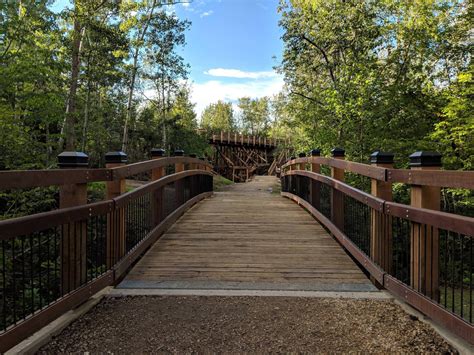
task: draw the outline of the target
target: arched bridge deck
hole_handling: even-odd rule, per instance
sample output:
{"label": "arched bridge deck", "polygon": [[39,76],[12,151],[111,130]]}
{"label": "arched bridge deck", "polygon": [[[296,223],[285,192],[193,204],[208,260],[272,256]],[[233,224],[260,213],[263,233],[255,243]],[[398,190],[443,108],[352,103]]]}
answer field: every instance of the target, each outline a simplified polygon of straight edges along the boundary
{"label": "arched bridge deck", "polygon": [[176,222],[154,245],[122,281],[117,288],[147,289],[151,288],[166,289],[240,289],[263,290],[350,291],[378,291],[332,237],[307,213],[297,205],[271,190],[278,189],[278,179],[270,176],[257,176],[251,183],[235,185],[223,192],[217,192],[211,197],[197,204]]}

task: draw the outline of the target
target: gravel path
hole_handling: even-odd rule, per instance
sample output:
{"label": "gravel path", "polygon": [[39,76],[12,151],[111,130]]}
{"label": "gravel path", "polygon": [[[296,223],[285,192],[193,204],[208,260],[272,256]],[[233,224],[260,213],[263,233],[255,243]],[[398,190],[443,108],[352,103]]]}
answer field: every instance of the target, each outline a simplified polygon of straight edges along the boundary
{"label": "gravel path", "polygon": [[260,297],[160,297],[138,296],[136,297],[106,298],[97,306],[67,328],[40,351],[42,353],[75,352],[151,353],[258,352],[417,352],[456,352],[432,328],[406,313],[391,301],[306,298]]}

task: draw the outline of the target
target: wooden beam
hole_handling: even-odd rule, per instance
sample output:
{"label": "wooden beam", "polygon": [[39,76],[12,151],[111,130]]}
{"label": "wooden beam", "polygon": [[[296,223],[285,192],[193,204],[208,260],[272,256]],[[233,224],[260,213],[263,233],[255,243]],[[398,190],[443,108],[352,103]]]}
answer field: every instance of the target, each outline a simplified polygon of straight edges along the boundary
{"label": "wooden beam", "polygon": [[[335,189],[331,189],[331,219],[334,225],[336,225],[342,232],[344,228],[344,205],[343,194],[339,191]],[[335,179],[343,182],[345,179],[344,174],[344,170],[336,167],[331,167],[331,177]],[[344,160],[345,151],[340,148],[335,148],[331,151],[334,159]]]}
{"label": "wooden beam", "polygon": [[[388,273],[392,272],[393,257],[392,254],[392,226],[391,219],[383,213],[372,209],[371,212],[371,225],[370,248],[370,255],[373,261],[375,262]],[[392,183],[373,178],[371,180],[371,194],[386,201],[392,201]],[[377,151],[371,155],[371,162],[373,166],[385,168],[393,168],[393,154]],[[375,281],[372,277],[372,281],[375,282]]]}
{"label": "wooden beam", "polygon": [[[412,222],[412,226],[411,241],[410,245],[411,275],[410,279],[412,288],[431,298],[435,299],[439,299],[439,233],[438,229],[427,225]],[[416,185],[412,185],[410,190],[411,200],[411,206],[421,208],[436,210],[440,210],[440,187],[436,186]],[[435,171],[439,170],[441,165],[441,157],[438,153],[426,152],[416,152],[410,156],[410,161],[411,169]]]}

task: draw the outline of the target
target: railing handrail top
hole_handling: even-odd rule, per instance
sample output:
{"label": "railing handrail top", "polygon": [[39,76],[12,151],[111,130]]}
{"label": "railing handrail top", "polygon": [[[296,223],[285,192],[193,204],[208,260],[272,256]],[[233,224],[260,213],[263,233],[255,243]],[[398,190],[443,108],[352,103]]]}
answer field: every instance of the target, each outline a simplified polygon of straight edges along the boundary
{"label": "railing handrail top", "polygon": [[377,166],[328,157],[323,157],[316,156],[312,157],[304,157],[291,160],[280,167],[284,169],[297,164],[319,164],[339,168],[380,181],[396,183],[406,183],[412,185],[424,185],[440,187],[474,189],[474,171],[446,170],[424,170],[402,169],[389,168]]}
{"label": "railing handrail top", "polygon": [[317,173],[304,170],[293,170],[282,173],[282,176],[293,175],[307,176],[308,177],[326,184],[375,209],[390,215],[407,219],[417,223],[422,223],[453,232],[458,233],[474,238],[474,218],[451,213],[416,207],[384,200],[373,196],[336,179]]}
{"label": "railing handrail top", "polygon": [[73,184],[97,182],[112,181],[156,168],[177,163],[197,164],[213,169],[212,165],[207,162],[197,158],[176,156],[178,157],[166,157],[148,160],[127,165],[110,168],[45,169],[41,170],[14,170],[0,171],[0,190],[24,188],[30,188],[54,186],[58,186],[66,184]]}
{"label": "railing handrail top", "polygon": [[186,177],[194,175],[213,175],[210,171],[199,170],[188,170],[168,175],[126,193],[115,198],[79,206],[70,207],[13,218],[0,221],[0,240],[6,240],[16,236],[29,234],[69,223],[78,221],[108,212],[112,212],[118,208],[123,207],[129,199],[138,197],[150,191],[153,191],[167,184]]}

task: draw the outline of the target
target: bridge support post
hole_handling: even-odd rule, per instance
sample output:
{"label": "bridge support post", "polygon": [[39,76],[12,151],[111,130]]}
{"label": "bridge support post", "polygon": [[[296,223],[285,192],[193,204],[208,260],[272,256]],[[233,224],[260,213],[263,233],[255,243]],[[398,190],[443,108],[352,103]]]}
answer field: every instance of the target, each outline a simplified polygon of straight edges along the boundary
{"label": "bridge support post", "polygon": [[[300,176],[296,176],[297,190],[297,194],[300,196],[307,196],[308,194],[308,189],[309,187],[305,183],[306,177]],[[300,163],[298,164],[297,165],[297,169],[302,171],[306,170],[306,164],[304,163]],[[298,154],[298,158],[304,158],[306,157],[306,153],[302,152]]]}
{"label": "bridge support post", "polygon": [[[176,204],[175,206],[176,208],[180,206],[184,203],[184,181],[185,180],[181,179],[179,180],[174,182],[175,190],[175,200]],[[175,173],[181,172],[185,170],[185,168],[184,163],[176,163],[175,166]],[[179,156],[184,156],[184,151],[182,150],[175,150],[174,155],[178,157]],[[223,136],[223,132],[221,132],[221,139]]]}
{"label": "bridge support post", "polygon": [[[60,246],[61,274],[61,292],[65,294],[73,290],[86,282],[87,260],[86,256],[87,238],[87,221],[79,221],[74,223],[68,223],[63,225]],[[87,184],[70,184],[62,185],[59,190],[60,198],[59,204],[61,209],[71,207],[87,204]],[[58,155],[58,164],[61,169],[67,169],[88,168],[88,157],[85,153],[79,152],[64,152]]]}
{"label": "bridge support post", "polygon": [[[371,227],[370,250],[370,257],[383,269],[389,273],[392,271],[392,224],[390,218],[385,216],[380,212],[372,210],[371,215]],[[371,179],[371,194],[376,197],[380,198],[387,201],[392,201],[392,183],[378,180],[376,179]],[[371,154],[370,159],[371,165],[384,168],[393,168],[394,155],[391,153],[376,151]],[[371,278],[374,283],[376,281],[372,278]]]}
{"label": "bridge support post", "polygon": [[[331,219],[335,226],[339,228],[342,232],[344,229],[344,203],[343,194],[339,191],[333,188],[331,191]],[[335,167],[331,167],[331,177],[336,180],[343,181],[345,180],[344,175],[344,169],[337,168]],[[335,148],[331,150],[332,156],[334,159],[345,160],[345,150],[340,148]]]}
{"label": "bridge support post", "polygon": [[[126,231],[125,210],[122,208],[115,211],[110,215],[107,216],[107,230],[106,253],[106,263],[108,268],[112,267],[126,252]],[[110,200],[117,197],[126,192],[126,179],[120,179],[106,182],[106,199]],[[107,152],[105,158],[106,168],[113,168],[126,165],[127,161],[127,156],[123,151]]]}
{"label": "bridge support post", "polygon": [[[296,194],[296,183],[295,185],[296,177],[293,175],[289,175],[288,180],[288,191],[294,194]],[[295,166],[291,165],[288,168],[289,171],[295,170],[296,168]],[[294,156],[289,157],[290,161],[291,161],[297,158]]]}
{"label": "bridge support post", "polygon": [[[310,199],[312,206],[316,208],[318,210],[320,210],[320,183],[312,179],[311,180],[310,195]],[[315,173],[320,173],[320,164],[315,162],[314,160],[311,160],[311,171]],[[319,157],[320,155],[320,150],[318,149],[313,149],[310,153],[312,158]]]}
{"label": "bridge support post", "polygon": [[[194,176],[192,176],[188,178],[189,182],[189,188],[190,196],[193,197],[195,196],[196,192],[198,187],[196,183],[196,177]],[[192,170],[199,169],[199,165],[194,163],[190,163],[189,166],[189,170]],[[197,158],[197,155],[193,153],[192,153],[188,155],[192,158]]]}
{"label": "bridge support post", "polygon": [[[153,223],[155,227],[162,221],[164,217],[163,204],[163,198],[164,188],[162,187],[158,189],[153,193],[152,207],[153,215]],[[166,175],[165,167],[163,166],[152,169],[152,181],[158,180]],[[165,150],[161,149],[151,149],[151,156],[153,160],[158,159],[162,159],[165,155]]]}
{"label": "bridge support post", "polygon": [[[438,229],[412,222],[410,250],[411,269],[411,285],[414,289],[435,300],[439,300],[439,233]],[[440,187],[415,185],[411,185],[411,205],[415,207],[436,210],[440,210]],[[441,154],[434,152],[428,152],[418,151],[410,155],[410,167],[414,170],[439,170],[441,166]]]}

